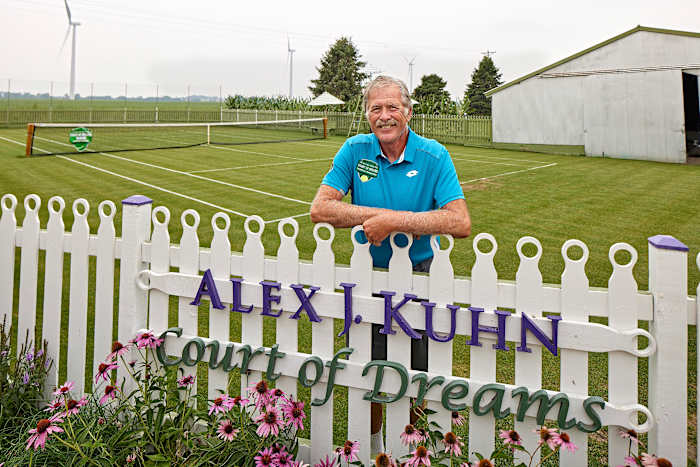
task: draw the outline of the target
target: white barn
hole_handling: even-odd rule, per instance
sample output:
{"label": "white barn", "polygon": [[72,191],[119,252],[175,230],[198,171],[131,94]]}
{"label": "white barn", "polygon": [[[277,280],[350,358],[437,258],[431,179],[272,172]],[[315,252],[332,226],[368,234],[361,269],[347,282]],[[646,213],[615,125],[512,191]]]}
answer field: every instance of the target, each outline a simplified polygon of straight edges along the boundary
{"label": "white barn", "polygon": [[487,92],[492,99],[493,142],[527,145],[558,145],[576,147],[587,155],[685,163],[688,156],[700,156],[700,115],[697,78],[700,74],[700,33],[686,32],[638,26],[626,32]]}

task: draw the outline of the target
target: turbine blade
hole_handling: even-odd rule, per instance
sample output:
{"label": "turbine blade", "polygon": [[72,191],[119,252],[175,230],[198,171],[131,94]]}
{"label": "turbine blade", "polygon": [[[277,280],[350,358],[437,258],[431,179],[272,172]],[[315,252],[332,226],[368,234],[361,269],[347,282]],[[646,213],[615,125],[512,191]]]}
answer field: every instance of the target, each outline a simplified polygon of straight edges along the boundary
{"label": "turbine blade", "polygon": [[59,55],[61,54],[63,50],[70,33],[71,25],[69,24],[63,41],[59,51]]}
{"label": "turbine blade", "polygon": [[71,12],[70,11],[67,0],[64,0],[65,5],[69,22],[70,25],[72,22]]}

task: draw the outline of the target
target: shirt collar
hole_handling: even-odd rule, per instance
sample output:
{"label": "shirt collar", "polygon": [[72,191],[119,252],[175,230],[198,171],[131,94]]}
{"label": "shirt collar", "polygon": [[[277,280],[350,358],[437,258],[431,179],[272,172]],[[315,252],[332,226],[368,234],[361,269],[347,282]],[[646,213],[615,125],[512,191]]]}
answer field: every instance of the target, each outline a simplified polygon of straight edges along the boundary
{"label": "shirt collar", "polygon": [[[408,137],[406,145],[400,157],[393,163],[398,164],[402,162],[412,162],[414,157],[416,140],[416,134],[407,126],[408,132]],[[376,157],[381,157],[388,161],[387,156],[383,152],[379,143],[378,139],[373,134],[375,146]]]}

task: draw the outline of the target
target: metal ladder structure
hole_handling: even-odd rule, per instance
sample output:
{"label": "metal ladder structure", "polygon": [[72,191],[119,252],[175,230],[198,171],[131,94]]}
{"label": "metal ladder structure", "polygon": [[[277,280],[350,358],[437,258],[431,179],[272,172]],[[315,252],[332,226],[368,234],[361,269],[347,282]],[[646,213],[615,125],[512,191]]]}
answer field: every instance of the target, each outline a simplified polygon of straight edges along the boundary
{"label": "metal ladder structure", "polygon": [[349,137],[354,134],[354,135],[359,134],[360,129],[364,114],[362,107],[362,100],[363,99],[359,98],[352,114],[352,119],[348,131],[347,137]]}

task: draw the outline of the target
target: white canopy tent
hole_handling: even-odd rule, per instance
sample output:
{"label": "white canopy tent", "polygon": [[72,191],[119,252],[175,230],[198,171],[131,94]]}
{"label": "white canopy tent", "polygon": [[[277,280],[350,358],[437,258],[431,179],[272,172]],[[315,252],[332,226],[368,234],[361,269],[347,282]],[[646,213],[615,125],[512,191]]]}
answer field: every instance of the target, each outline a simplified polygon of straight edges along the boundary
{"label": "white canopy tent", "polygon": [[327,92],[324,92],[318,96],[310,101],[308,105],[311,106],[316,106],[337,105],[344,104],[344,102],[331,94]]}

